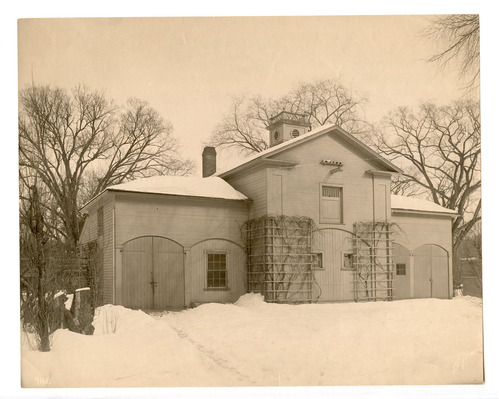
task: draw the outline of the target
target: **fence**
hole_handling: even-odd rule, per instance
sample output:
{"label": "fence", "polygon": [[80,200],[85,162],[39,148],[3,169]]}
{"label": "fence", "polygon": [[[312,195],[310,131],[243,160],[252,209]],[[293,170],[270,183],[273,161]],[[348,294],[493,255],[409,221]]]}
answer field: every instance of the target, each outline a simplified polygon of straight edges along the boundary
{"label": "fence", "polygon": [[[46,284],[47,292],[55,293],[61,290],[70,293],[74,292],[77,288],[90,287],[92,294],[92,306],[96,307],[102,304],[102,291],[101,287],[102,283],[102,252],[98,247],[96,242],[92,242],[78,248],[76,252],[72,254],[62,254],[58,251],[52,251],[46,255]],[[20,258],[20,271],[21,293],[25,297],[30,292],[36,292],[38,277],[38,272],[35,264],[30,257],[24,256]]]}

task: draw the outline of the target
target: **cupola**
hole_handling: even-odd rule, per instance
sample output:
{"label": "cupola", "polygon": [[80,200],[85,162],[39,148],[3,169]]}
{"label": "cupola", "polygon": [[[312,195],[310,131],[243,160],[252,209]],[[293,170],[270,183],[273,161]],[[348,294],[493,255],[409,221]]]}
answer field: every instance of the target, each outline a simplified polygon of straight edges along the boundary
{"label": "cupola", "polygon": [[311,125],[308,119],[307,115],[292,113],[287,111],[283,111],[269,119],[269,124],[267,128],[269,131],[269,146],[272,147],[287,141],[298,137],[310,131]]}

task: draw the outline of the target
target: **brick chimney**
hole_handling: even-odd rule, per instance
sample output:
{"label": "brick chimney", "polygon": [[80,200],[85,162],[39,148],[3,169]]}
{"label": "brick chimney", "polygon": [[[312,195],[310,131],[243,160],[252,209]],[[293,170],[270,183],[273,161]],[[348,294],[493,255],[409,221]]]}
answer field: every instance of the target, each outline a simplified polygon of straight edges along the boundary
{"label": "brick chimney", "polygon": [[216,151],[214,147],[208,146],[204,148],[202,155],[202,176],[204,177],[208,177],[215,174],[216,172]]}

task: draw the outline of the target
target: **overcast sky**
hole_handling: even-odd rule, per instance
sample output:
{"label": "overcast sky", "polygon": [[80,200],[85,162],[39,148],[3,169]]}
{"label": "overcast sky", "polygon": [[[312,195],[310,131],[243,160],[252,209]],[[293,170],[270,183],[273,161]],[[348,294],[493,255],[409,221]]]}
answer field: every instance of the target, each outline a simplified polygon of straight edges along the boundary
{"label": "overcast sky", "polygon": [[[204,143],[230,106],[231,96],[260,94],[266,97],[279,97],[298,83],[328,78],[339,79],[354,91],[367,96],[369,103],[365,108],[368,119],[373,122],[379,120],[389,110],[402,105],[414,105],[427,100],[445,103],[461,96],[456,72],[451,66],[444,73],[437,65],[424,61],[435,52],[434,44],[422,35],[428,23],[429,16],[345,16],[341,17],[320,16],[316,17],[176,18],[76,19],[36,19],[20,20],[18,25],[19,57],[19,87],[23,88],[32,82],[67,88],[80,84],[102,91],[122,105],[128,97],[137,97],[148,101],[166,119],[171,121],[182,146],[182,154],[194,160],[198,166],[196,174],[200,174],[200,156]],[[220,170],[232,161],[222,158],[219,163]]]}

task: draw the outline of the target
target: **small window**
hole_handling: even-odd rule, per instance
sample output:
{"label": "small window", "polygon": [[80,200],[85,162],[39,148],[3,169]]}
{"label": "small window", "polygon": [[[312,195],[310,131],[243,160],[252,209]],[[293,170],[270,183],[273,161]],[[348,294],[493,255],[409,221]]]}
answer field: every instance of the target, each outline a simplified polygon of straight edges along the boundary
{"label": "small window", "polygon": [[299,131],[297,129],[293,129],[295,130],[291,131],[291,137],[293,138],[297,138],[299,135]]}
{"label": "small window", "polygon": [[276,140],[276,142],[279,138],[279,133],[280,132],[276,131],[274,133],[274,140]]}
{"label": "small window", "polygon": [[320,223],[334,223],[336,224],[343,223],[343,187],[338,187],[325,185],[321,185],[320,212]]}
{"label": "small window", "polygon": [[342,268],[348,270],[353,270],[354,268],[354,257],[352,252],[343,252],[342,255]]}
{"label": "small window", "polygon": [[104,229],[104,223],[103,206],[102,206],[98,208],[97,213],[97,231],[99,236],[103,235]]}
{"label": "small window", "polygon": [[227,288],[227,253],[207,253],[207,288]]}
{"label": "small window", "polygon": [[319,269],[323,269],[323,264],[322,253],[313,253],[312,256],[312,263],[313,267]]}
{"label": "small window", "polygon": [[323,198],[341,198],[341,189],[340,187],[322,186],[322,194]]}
{"label": "small window", "polygon": [[398,263],[397,265],[396,263],[396,275],[406,275],[406,264],[402,263]]}

